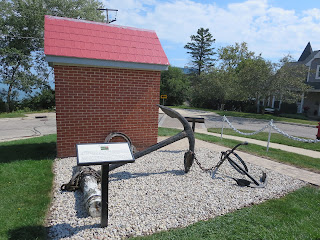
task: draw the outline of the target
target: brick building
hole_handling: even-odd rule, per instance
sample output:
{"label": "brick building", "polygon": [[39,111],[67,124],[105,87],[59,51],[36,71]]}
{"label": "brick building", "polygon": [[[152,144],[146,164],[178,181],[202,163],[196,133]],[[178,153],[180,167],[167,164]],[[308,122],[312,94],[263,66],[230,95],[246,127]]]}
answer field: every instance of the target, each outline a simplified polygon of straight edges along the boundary
{"label": "brick building", "polygon": [[58,157],[76,156],[76,143],[94,143],[103,142],[106,136],[112,132],[122,132],[128,135],[136,147],[140,150],[157,142],[158,120],[158,108],[160,88],[160,72],[168,68],[169,63],[158,38],[154,31],[126,27],[94,22],[57,17],[45,16],[45,53],[48,63],[54,68],[55,80],[56,102],[57,137],[57,149]]}

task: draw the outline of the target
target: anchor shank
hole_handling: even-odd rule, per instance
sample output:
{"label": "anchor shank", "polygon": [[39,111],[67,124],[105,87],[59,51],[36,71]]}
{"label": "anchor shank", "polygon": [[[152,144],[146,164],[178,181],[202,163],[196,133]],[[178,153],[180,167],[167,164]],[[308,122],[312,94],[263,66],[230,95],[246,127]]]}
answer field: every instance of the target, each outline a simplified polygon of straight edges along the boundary
{"label": "anchor shank", "polygon": [[141,157],[152,152],[157,150],[161,148],[171,144],[184,138],[187,136],[187,133],[184,131],[181,132],[173,136],[158,143],[149,147],[149,148],[143,150],[134,154],[134,156],[136,159]]}
{"label": "anchor shank", "polygon": [[[141,157],[159,149],[166,146],[171,144],[184,138],[188,136],[188,135],[185,130],[171,137],[160,142],[145,149],[134,154],[134,158],[137,159]],[[127,163],[123,163],[119,164],[110,164],[109,171],[110,169],[110,171],[115,169],[126,164]],[[194,147],[194,142],[193,145]],[[190,140],[189,141],[190,143]]]}

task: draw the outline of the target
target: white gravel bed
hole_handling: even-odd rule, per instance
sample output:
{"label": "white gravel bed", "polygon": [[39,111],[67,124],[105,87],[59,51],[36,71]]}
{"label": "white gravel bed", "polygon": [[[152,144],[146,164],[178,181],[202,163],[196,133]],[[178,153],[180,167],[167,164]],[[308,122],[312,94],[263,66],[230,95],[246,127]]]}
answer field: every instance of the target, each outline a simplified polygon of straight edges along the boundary
{"label": "white gravel bed", "polygon": [[[260,203],[268,199],[280,197],[307,184],[304,182],[248,163],[249,172],[259,180],[262,170],[267,173],[268,181],[266,188],[258,188],[240,187],[231,179],[224,176],[243,177],[232,168],[228,162],[224,163],[218,171],[217,178],[213,179],[209,174],[201,171],[195,162],[188,174],[184,173],[183,161],[184,151],[177,151],[159,150],[141,158],[137,159],[135,163],[128,164],[110,172],[109,193],[109,225],[105,228],[100,228],[100,218],[92,218],[86,213],[83,204],[81,191],[71,192],[62,192],[59,187],[70,180],[76,164],[76,158],[56,159],[54,165],[55,174],[52,205],[49,211],[47,222],[49,229],[49,238],[54,239],[121,239],[133,236],[146,235],[159,231],[186,226],[199,221],[215,217],[249,205]],[[201,148],[195,151],[199,160],[206,167],[211,167],[218,162],[220,153]]]}

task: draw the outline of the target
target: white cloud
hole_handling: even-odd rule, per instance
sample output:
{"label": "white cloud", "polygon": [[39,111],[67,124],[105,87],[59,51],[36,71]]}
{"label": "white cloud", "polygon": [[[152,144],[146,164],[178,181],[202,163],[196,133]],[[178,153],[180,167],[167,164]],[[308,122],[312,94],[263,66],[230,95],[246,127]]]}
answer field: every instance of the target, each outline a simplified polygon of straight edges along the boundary
{"label": "white cloud", "polygon": [[[316,20],[320,20],[320,9],[312,8],[314,9],[308,9],[310,10],[303,11],[303,14],[307,16],[308,18],[314,18]],[[311,20],[313,19],[309,19]]]}
{"label": "white cloud", "polygon": [[262,53],[265,58],[278,59],[289,52],[297,59],[309,40],[314,49],[320,48],[320,9],[311,9],[304,11],[300,14],[292,10],[272,7],[267,0],[249,0],[238,3],[233,3],[229,4],[224,8],[219,7],[215,4],[206,4],[188,0],[172,0],[168,1],[152,0],[104,0],[104,4],[109,8],[114,8],[119,9],[118,18],[116,24],[130,26],[155,30],[161,40],[172,42],[172,44],[179,44],[183,47],[190,39],[190,35],[195,34],[197,29],[201,27],[208,28],[216,40],[218,45],[228,45],[244,41],[248,43],[249,49],[258,53]]}

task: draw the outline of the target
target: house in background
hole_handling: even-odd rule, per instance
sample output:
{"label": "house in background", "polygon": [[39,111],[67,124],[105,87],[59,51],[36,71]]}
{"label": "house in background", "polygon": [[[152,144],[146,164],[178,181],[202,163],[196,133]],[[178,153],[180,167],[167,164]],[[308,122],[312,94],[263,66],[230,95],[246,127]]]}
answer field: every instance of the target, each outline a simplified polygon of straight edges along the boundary
{"label": "house in background", "polygon": [[[301,101],[296,102],[297,106],[297,113],[304,113],[307,108],[307,113],[310,118],[320,119],[320,50],[313,51],[310,42],[308,43],[297,62],[291,62],[292,65],[303,64],[308,67],[308,72],[306,78],[306,82],[311,88],[306,92],[301,95]],[[275,109],[280,110],[281,105],[282,101],[280,97],[272,96],[268,101],[267,105],[272,108],[265,108],[273,112]],[[263,101],[261,101],[260,104],[263,105]]]}
{"label": "house in background", "polygon": [[313,51],[310,42],[309,42],[302,53],[300,57],[296,63],[305,65],[309,68],[307,77],[306,81],[312,88],[307,91],[302,97],[300,102],[297,103],[298,107],[298,113],[303,113],[304,109],[308,109],[308,116],[320,117],[320,50]]}

